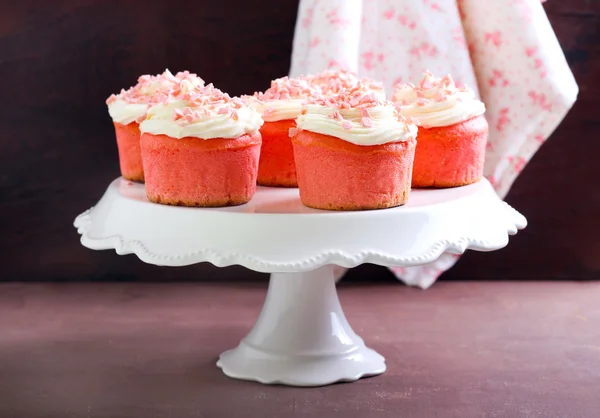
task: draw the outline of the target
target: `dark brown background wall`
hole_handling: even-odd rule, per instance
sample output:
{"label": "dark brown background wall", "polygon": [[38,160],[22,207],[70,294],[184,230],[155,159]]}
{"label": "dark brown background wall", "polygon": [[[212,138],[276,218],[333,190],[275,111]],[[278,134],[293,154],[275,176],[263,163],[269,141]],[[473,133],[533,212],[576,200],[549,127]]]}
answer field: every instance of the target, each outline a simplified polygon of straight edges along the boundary
{"label": "dark brown background wall", "polygon": [[[268,85],[270,79],[287,74],[297,6],[297,0],[179,1],[56,0],[51,2],[25,0],[17,2],[0,1],[0,234],[0,280],[28,280],[63,279],[85,280],[257,278],[262,276],[239,268],[217,269],[209,265],[180,268],[161,268],[145,265],[133,256],[120,257],[111,252],[92,252],[81,247],[72,223],[76,215],[94,204],[118,172],[117,154],[111,123],[103,100],[110,94],[133,84],[140,73],[160,73],[164,68],[192,70],[231,94],[251,93]],[[524,171],[506,200],[529,217],[530,227],[512,239],[507,249],[492,253],[469,253],[446,278],[600,278],[600,193],[598,189],[600,145],[600,115],[597,98],[600,93],[600,2],[596,0],[549,0],[545,7],[581,89],[578,102],[561,126]],[[383,268],[365,266],[353,272],[354,279],[372,276],[390,278]]]}

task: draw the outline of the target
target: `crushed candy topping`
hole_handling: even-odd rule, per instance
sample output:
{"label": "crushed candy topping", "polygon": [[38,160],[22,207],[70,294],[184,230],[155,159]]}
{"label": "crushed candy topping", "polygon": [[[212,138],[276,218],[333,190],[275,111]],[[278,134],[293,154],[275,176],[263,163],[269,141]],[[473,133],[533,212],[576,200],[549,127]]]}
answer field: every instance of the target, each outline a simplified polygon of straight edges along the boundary
{"label": "crushed candy topping", "polygon": [[315,89],[303,78],[298,78],[282,77],[272,81],[270,88],[265,91],[264,93],[260,92],[255,93],[253,97],[260,102],[275,101],[275,100],[304,99],[313,96],[315,93]]}
{"label": "crushed candy topping", "polygon": [[183,99],[184,96],[204,86],[204,81],[195,74],[185,71],[173,75],[169,70],[165,70],[162,74],[156,75],[143,75],[138,78],[138,83],[134,86],[127,90],[124,89],[117,95],[112,94],[105,102],[109,105],[120,99],[129,104],[146,104],[150,106],[176,99]]}
{"label": "crushed candy topping", "polygon": [[[465,85],[455,83],[449,74],[442,77],[435,77],[431,72],[426,71],[422,79],[416,87],[413,83],[404,84],[400,83],[394,86],[395,92],[395,96],[402,90],[411,90],[416,96],[417,100],[413,102],[407,99],[398,99],[399,105],[406,106],[413,103],[420,107],[424,106],[431,102],[442,102],[448,100],[449,97],[459,93],[470,92],[469,88]],[[460,97],[455,98],[460,101]]]}
{"label": "crushed candy topping", "polygon": [[305,77],[313,87],[318,88],[322,94],[329,95],[338,94],[344,90],[348,90],[356,87],[359,83],[365,87],[376,92],[383,92],[383,88],[382,84],[368,78],[359,79],[358,75],[351,71],[344,69],[340,69],[338,70],[326,70],[317,74]]}
{"label": "crushed candy topping", "polygon": [[[339,122],[344,130],[348,130],[352,129],[352,122],[344,118],[342,114],[344,110],[360,109],[360,116],[358,119],[362,127],[371,128],[374,126],[374,121],[369,110],[380,106],[391,106],[393,109],[393,114],[395,119],[405,124],[411,124],[412,121],[400,114],[400,106],[389,101],[380,99],[375,92],[360,82],[354,87],[349,89],[344,89],[336,95],[328,95],[322,94],[318,96],[315,95],[307,100],[307,105],[316,105],[332,109],[331,114],[327,117]],[[306,105],[302,110],[301,114],[305,115],[308,111]]]}
{"label": "crushed candy topping", "polygon": [[383,103],[373,91],[359,82],[355,87],[349,89],[345,89],[335,95],[324,95],[314,96],[308,99],[308,104],[315,104],[336,109],[368,108],[378,106]]}
{"label": "crushed candy topping", "polygon": [[185,97],[185,101],[187,101],[189,106],[182,110],[176,108],[172,117],[173,121],[177,121],[180,126],[185,126],[198,120],[213,116],[226,116],[235,121],[239,121],[239,115],[238,110],[249,107],[249,103],[242,98],[232,97],[216,88],[211,84],[201,87],[195,88],[193,91],[189,91]]}

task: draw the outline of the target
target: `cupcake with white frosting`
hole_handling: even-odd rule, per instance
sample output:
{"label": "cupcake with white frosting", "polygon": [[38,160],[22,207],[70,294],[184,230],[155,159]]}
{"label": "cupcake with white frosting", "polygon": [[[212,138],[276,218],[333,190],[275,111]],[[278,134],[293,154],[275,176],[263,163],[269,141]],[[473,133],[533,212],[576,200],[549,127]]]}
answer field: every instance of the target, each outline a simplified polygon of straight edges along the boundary
{"label": "cupcake with white frosting", "polygon": [[440,188],[461,186],[479,181],[483,176],[484,162],[488,131],[488,124],[484,116],[486,106],[475,97],[475,93],[466,86],[458,87],[449,75],[442,78],[434,77],[430,72],[426,72],[419,85],[405,84],[396,85],[393,99],[400,107],[400,112],[406,117],[411,117],[419,127],[412,182],[412,187],[433,187]]}
{"label": "cupcake with white frosting", "polygon": [[210,85],[200,88],[184,89],[180,94],[150,108],[140,125],[141,137],[141,152],[145,173],[146,191],[149,201],[171,205],[210,207],[237,205],[248,202],[255,192],[261,141],[260,128],[263,123],[261,115],[239,99],[233,98]]}
{"label": "cupcake with white frosting", "polygon": [[106,101],[109,113],[113,121],[116,135],[121,173],[124,178],[134,181],[144,181],[144,174],[141,156],[139,123],[145,118],[147,110],[152,106],[178,94],[180,90],[181,83],[188,84],[192,89],[204,86],[204,81],[195,74],[185,71],[173,75],[168,69],[164,73],[155,76],[147,75],[139,76],[137,84],[127,90],[122,89],[120,93],[111,95]]}
{"label": "cupcake with white frosting", "polygon": [[353,89],[343,89],[337,94],[311,98],[305,106],[297,120],[297,128],[290,130],[294,151],[300,195],[303,204],[312,208],[332,210],[363,210],[387,208],[405,204],[409,197],[417,127],[406,121],[392,102],[382,100],[367,86],[360,83]]}
{"label": "cupcake with white frosting", "polygon": [[258,93],[248,99],[254,103],[253,107],[262,114],[265,123],[261,128],[262,143],[258,175],[258,184],[266,186],[297,187],[296,171],[295,167],[293,149],[288,131],[296,126],[295,120],[300,114],[302,106],[308,98],[314,95],[314,90],[305,79],[284,77],[272,81],[270,88],[264,92]]}

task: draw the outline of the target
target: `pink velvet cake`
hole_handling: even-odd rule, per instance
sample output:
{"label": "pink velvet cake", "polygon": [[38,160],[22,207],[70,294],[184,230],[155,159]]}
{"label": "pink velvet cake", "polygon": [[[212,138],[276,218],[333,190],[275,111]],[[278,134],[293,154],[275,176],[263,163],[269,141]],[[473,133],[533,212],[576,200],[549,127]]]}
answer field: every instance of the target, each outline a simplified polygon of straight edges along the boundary
{"label": "pink velvet cake", "polygon": [[196,75],[188,72],[180,72],[175,75],[167,70],[162,74],[154,76],[146,75],[139,77],[137,84],[127,90],[122,89],[119,94],[110,96],[106,101],[110,115],[113,120],[116,135],[121,173],[123,177],[129,180],[144,182],[144,173],[141,156],[139,123],[144,119],[147,111],[152,105],[164,101],[167,97],[178,94],[180,83],[184,81],[194,87],[204,86],[204,81]]}
{"label": "pink velvet cake", "polygon": [[296,126],[294,118],[277,121],[266,121],[260,130],[262,139],[262,143],[260,157],[258,172],[258,184],[265,186],[280,187],[297,187],[297,181],[293,147],[289,135],[289,130]]}
{"label": "pink velvet cake", "polygon": [[256,109],[262,113],[264,124],[261,128],[262,143],[258,174],[258,184],[266,186],[291,187],[297,187],[296,173],[293,148],[289,135],[289,129],[296,127],[295,120],[299,115],[303,104],[312,94],[314,90],[306,80],[284,77],[272,81],[270,88],[263,93],[256,93],[252,98]]}
{"label": "pink velvet cake", "polygon": [[417,128],[402,117],[393,103],[378,98],[376,93],[359,83],[354,89],[343,90],[336,95],[310,99],[297,120],[297,128],[290,131],[294,149],[300,197],[304,205],[314,208],[330,210],[364,210],[388,208],[405,204],[409,197]]}
{"label": "pink velvet cake", "polygon": [[261,138],[259,133],[243,135],[236,139],[214,138],[203,140],[193,137],[173,138],[166,135],[156,135],[144,133],[141,138],[144,160],[147,168],[146,175],[146,188],[148,197],[152,202],[170,205],[212,207],[238,205],[248,202],[255,193],[256,187],[257,166],[260,150]]}
{"label": "pink velvet cake", "polygon": [[260,128],[263,122],[260,114],[239,99],[233,98],[210,85],[202,88],[195,88],[188,91],[182,85],[182,93],[150,108],[144,121],[140,125],[141,135],[141,153],[145,172],[146,192],[150,201],[170,205],[213,207],[236,205],[248,202],[255,193],[261,142]]}
{"label": "pink velvet cake", "polygon": [[437,78],[427,71],[419,85],[402,84],[395,86],[394,100],[400,105],[400,111],[404,116],[411,117],[419,127],[413,172],[412,187],[432,187],[441,188],[462,186],[479,181],[483,176],[485,153],[489,125],[484,117],[485,107],[483,103],[475,98],[474,93],[465,86],[458,88],[449,75],[442,78]]}
{"label": "pink velvet cake", "polygon": [[415,155],[412,183],[413,187],[433,187],[440,188],[455,187],[475,183],[482,178],[484,165],[488,128],[487,120],[482,116],[478,116],[453,125],[441,127],[419,128],[417,149]]}
{"label": "pink velvet cake", "polygon": [[141,157],[140,144],[140,137],[139,124],[135,121],[128,124],[122,124],[117,122],[113,122],[116,134],[121,174],[124,178],[133,181],[144,182],[144,175]]}

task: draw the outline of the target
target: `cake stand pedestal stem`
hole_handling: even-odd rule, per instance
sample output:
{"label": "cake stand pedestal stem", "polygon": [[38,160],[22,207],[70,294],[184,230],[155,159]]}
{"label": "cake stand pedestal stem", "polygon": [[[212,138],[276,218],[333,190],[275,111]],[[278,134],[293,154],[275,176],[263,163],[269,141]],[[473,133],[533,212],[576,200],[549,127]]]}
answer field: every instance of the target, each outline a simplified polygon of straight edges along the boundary
{"label": "cake stand pedestal stem", "polygon": [[275,383],[299,386],[318,386],[340,381],[353,381],[365,376],[377,375],[385,371],[385,361],[382,356],[365,346],[364,342],[350,327],[342,310],[336,291],[333,266],[328,265],[312,271],[299,273],[275,273],[271,275],[266,301],[255,325],[248,335],[240,342],[239,346],[222,354],[217,364],[227,376],[238,379],[253,380],[263,383]]}

